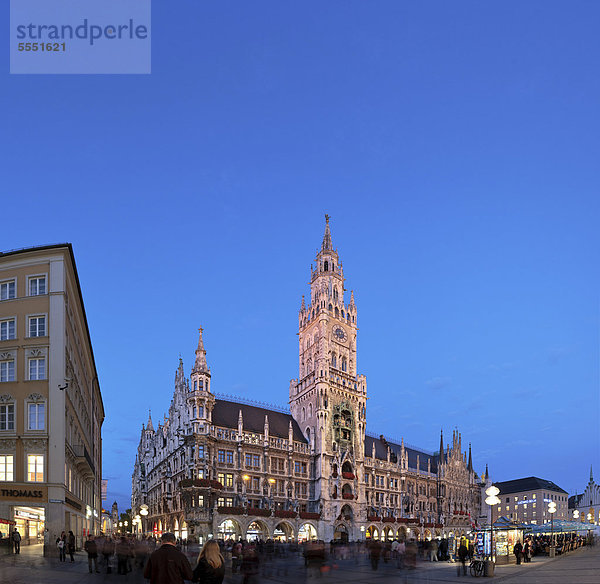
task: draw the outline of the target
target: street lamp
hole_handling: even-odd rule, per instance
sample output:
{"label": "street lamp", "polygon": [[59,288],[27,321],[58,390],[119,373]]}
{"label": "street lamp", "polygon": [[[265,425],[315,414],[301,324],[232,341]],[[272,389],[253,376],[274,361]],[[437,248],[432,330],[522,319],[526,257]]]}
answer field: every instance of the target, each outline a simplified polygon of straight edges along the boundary
{"label": "street lamp", "polygon": [[499,505],[501,502],[497,495],[501,492],[500,491],[497,486],[491,485],[485,492],[487,496],[484,502],[491,507],[491,547],[490,549],[492,558],[492,562],[495,562],[496,555],[494,545],[494,531],[493,510],[494,506]]}
{"label": "street lamp", "polygon": [[573,512],[573,517],[574,519],[578,519],[580,515],[579,509],[578,511],[576,508]]}
{"label": "street lamp", "polygon": [[554,535],[553,528],[553,515],[557,510],[555,501],[551,501],[548,505],[548,511],[551,515],[551,541],[550,552],[549,557],[554,557],[555,555]]}
{"label": "street lamp", "polygon": [[365,538],[365,526],[361,524],[360,529],[362,536],[363,542]]}

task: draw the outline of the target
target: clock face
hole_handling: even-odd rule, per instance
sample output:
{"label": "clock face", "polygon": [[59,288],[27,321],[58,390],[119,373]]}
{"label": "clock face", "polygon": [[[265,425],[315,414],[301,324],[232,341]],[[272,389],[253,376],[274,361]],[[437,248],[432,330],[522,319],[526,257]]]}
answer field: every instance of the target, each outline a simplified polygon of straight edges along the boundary
{"label": "clock face", "polygon": [[339,326],[335,328],[333,332],[336,338],[341,341],[345,341],[347,339],[347,335],[343,328]]}

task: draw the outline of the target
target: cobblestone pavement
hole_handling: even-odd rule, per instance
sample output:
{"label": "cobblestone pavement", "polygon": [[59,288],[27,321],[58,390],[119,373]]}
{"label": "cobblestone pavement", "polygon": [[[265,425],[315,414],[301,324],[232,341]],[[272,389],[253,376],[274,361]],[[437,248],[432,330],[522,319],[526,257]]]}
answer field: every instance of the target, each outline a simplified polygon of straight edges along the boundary
{"label": "cobblestone pavement", "polygon": [[[294,554],[286,558],[262,563],[260,574],[253,584],[282,584],[295,583],[318,584],[411,584],[445,584],[472,580],[471,576],[457,578],[457,565],[446,562],[419,562],[415,571],[398,570],[394,563],[381,563],[377,571],[373,571],[365,558],[335,561],[329,560],[323,572],[315,574],[306,573],[301,555]],[[75,563],[61,563],[56,559],[39,558],[39,549],[35,555],[25,548],[20,556],[0,556],[0,584],[142,584],[146,582],[137,568],[126,575],[106,574],[106,566],[100,564],[101,574],[89,574],[86,555],[77,552]],[[600,584],[600,547],[580,549],[565,556],[552,559],[536,558],[529,564],[518,566],[497,566],[494,580],[514,584]],[[242,584],[242,578],[239,574],[232,575],[228,569],[225,584]],[[192,549],[189,556],[195,556]]]}

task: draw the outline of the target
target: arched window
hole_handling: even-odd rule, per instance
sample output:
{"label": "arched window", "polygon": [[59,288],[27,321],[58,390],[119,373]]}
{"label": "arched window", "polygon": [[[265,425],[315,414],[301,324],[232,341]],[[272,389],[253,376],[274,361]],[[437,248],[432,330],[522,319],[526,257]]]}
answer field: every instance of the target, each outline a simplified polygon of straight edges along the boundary
{"label": "arched window", "polygon": [[331,362],[332,367],[336,368],[337,366],[337,362],[336,355],[332,353]]}
{"label": "arched window", "polygon": [[309,418],[312,418],[313,413],[313,409],[312,404],[309,404],[308,410],[308,414]]}
{"label": "arched window", "polygon": [[332,271],[335,271],[335,264],[336,263],[332,262]]}
{"label": "arched window", "polygon": [[333,305],[330,303],[328,307],[329,311],[332,311],[333,309]]}
{"label": "arched window", "polygon": [[345,357],[343,357],[341,361],[341,367],[342,371],[346,372],[347,370],[347,362]]}
{"label": "arched window", "polygon": [[324,264],[324,271],[327,272],[328,270],[328,261],[325,261]]}
{"label": "arched window", "polygon": [[306,411],[304,407],[302,409],[302,421],[305,421],[306,419]]}
{"label": "arched window", "polygon": [[307,374],[312,371],[312,359],[309,358],[307,362]]}
{"label": "arched window", "polygon": [[336,306],[335,308],[335,317],[338,318],[339,318],[339,310]]}
{"label": "arched window", "polygon": [[333,292],[333,298],[337,300],[338,298],[338,291],[337,287],[334,287]]}
{"label": "arched window", "polygon": [[341,315],[342,319],[345,318],[345,313],[343,309],[341,312]]}

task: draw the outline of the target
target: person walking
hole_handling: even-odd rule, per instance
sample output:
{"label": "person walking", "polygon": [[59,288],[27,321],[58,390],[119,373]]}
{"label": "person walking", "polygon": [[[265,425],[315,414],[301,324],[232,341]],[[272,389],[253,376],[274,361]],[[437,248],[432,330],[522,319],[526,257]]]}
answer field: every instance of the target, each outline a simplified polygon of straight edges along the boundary
{"label": "person walking", "polygon": [[224,558],[221,554],[218,543],[214,540],[208,540],[199,554],[197,564],[193,571],[192,582],[199,582],[202,584],[221,584],[224,578],[225,572]]}
{"label": "person walking", "polygon": [[150,580],[150,584],[184,584],[184,580],[192,580],[193,576],[192,569],[186,556],[176,548],[176,539],[173,533],[162,533],[161,540],[161,546],[150,555],[143,574],[144,578]]}
{"label": "person walking", "polygon": [[121,575],[126,575],[128,571],[128,559],[131,554],[130,546],[127,540],[123,535],[120,539],[116,546],[117,562],[117,573]]}
{"label": "person walking", "polygon": [[465,544],[465,540],[461,540],[457,555],[460,562],[460,565],[457,566],[457,575],[461,577],[461,566],[462,564],[462,575],[467,576],[467,571],[466,562],[468,555],[468,549]]}
{"label": "person walking", "polygon": [[67,540],[67,544],[68,552],[70,556],[70,561],[74,563],[75,542],[75,538],[74,534],[72,530],[70,530],[68,534]]}
{"label": "person walking", "polygon": [[382,551],[382,543],[378,540],[371,540],[369,547],[369,551],[372,570],[377,570]]}
{"label": "person walking", "polygon": [[89,535],[87,540],[84,545],[84,550],[87,552],[88,558],[89,573],[92,573],[92,563],[94,566],[95,572],[99,574],[98,565],[98,549],[97,544],[93,535]]}
{"label": "person walking", "polygon": [[523,551],[523,547],[519,539],[515,545],[514,544],[513,553],[514,553],[516,557],[516,561],[517,565],[521,564],[522,555]]}
{"label": "person walking", "polygon": [[527,563],[531,561],[531,549],[530,544],[528,540],[526,540],[524,545],[523,548],[523,555],[524,563]]}
{"label": "person walking", "polygon": [[430,556],[430,560],[431,562],[436,561],[438,561],[438,544],[436,539],[433,539],[430,544],[429,552]]}
{"label": "person walking", "polygon": [[15,528],[11,535],[11,538],[13,543],[14,549],[14,553],[16,554],[20,554],[20,548],[21,536],[17,528]]}
{"label": "person walking", "polygon": [[66,548],[67,544],[65,531],[62,531],[60,537],[56,539],[56,543],[59,553],[59,561],[64,562],[66,561]]}
{"label": "person walking", "polygon": [[111,560],[115,552],[115,544],[111,537],[107,536],[103,544],[102,549],[102,554],[104,558],[106,565],[106,573],[108,574],[112,573]]}

